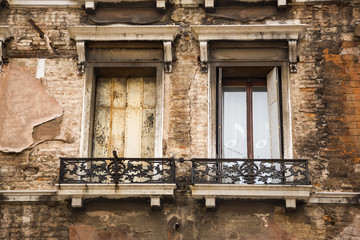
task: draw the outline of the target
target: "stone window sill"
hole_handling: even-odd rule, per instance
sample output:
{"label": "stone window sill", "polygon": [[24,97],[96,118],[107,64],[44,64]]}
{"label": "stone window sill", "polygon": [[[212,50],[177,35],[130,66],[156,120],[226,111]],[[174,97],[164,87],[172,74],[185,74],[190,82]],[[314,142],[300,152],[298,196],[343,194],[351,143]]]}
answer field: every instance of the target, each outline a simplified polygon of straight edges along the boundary
{"label": "stone window sill", "polygon": [[296,200],[304,200],[308,201],[311,193],[312,185],[281,185],[283,186],[275,185],[251,185],[229,184],[196,184],[191,187],[192,196],[197,199],[205,198],[205,203],[207,208],[215,208],[215,199],[218,198],[227,199],[231,198],[232,199],[236,198],[241,199],[285,199],[287,209],[288,208],[296,208]]}
{"label": "stone window sill", "polygon": [[160,207],[160,200],[161,196],[173,196],[176,184],[138,184],[130,183],[128,184],[64,184],[56,185],[59,189],[57,195],[62,199],[72,199],[72,207],[82,207],[82,200],[85,199],[97,198],[100,197],[114,199],[136,197],[150,197],[152,207]]}

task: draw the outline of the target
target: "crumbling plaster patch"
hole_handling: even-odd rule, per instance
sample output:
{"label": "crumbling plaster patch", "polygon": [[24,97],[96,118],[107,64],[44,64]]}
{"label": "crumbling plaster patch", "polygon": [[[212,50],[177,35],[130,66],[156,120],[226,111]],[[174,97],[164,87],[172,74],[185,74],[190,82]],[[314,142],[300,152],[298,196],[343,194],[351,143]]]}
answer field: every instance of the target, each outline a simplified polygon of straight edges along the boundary
{"label": "crumbling plaster patch", "polygon": [[42,86],[41,81],[37,79],[25,69],[15,65],[16,64],[9,64],[0,75],[0,151],[5,152],[21,152],[30,146],[34,143],[33,134],[34,127],[62,116],[63,110],[54,97],[50,96]]}

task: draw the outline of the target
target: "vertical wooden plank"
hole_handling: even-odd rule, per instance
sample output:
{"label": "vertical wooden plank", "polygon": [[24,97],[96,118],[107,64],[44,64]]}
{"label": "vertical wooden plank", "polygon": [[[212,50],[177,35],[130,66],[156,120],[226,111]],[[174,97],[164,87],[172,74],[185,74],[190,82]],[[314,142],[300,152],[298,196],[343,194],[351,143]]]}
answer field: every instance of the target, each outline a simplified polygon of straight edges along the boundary
{"label": "vertical wooden plank", "polygon": [[127,105],[126,112],[125,135],[125,148],[124,153],[125,157],[141,157],[141,130],[142,120],[143,88],[143,78],[138,78],[132,77],[127,79]]}
{"label": "vertical wooden plank", "polygon": [[110,147],[112,151],[116,151],[119,157],[123,157],[124,155],[125,126],[126,107],[127,101],[127,92],[126,88],[127,80],[126,78],[112,78],[112,86],[113,84],[112,91],[113,91],[112,96],[113,100],[112,101],[112,115],[111,122],[112,120],[111,139],[111,147]]}
{"label": "vertical wooden plank", "polygon": [[111,83],[111,79],[107,78],[99,78],[97,82],[95,108],[94,132],[93,137],[93,157],[108,157],[108,148],[110,132],[110,105]]}
{"label": "vertical wooden plank", "polygon": [[144,100],[142,118],[142,126],[141,149],[141,156],[145,158],[149,158],[154,157],[155,133],[155,115],[156,113],[155,109],[156,103],[156,85],[155,78],[144,78],[144,94],[143,98]]}
{"label": "vertical wooden plank", "polygon": [[143,107],[146,109],[154,109],[156,104],[156,91],[155,93],[156,87],[155,89],[156,85],[155,78],[147,77],[145,77],[144,80],[144,102]]}

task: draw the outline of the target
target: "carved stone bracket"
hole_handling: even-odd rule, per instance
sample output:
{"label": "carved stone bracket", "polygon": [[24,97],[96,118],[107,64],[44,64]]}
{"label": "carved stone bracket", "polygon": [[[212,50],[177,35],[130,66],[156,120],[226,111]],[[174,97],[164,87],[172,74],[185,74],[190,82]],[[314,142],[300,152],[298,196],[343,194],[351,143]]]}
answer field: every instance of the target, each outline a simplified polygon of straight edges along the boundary
{"label": "carved stone bracket", "polygon": [[85,53],[85,41],[79,41],[77,42],[76,43],[77,52],[78,58],[77,69],[79,74],[81,74],[85,73],[86,60]]}
{"label": "carved stone bracket", "polygon": [[277,0],[277,3],[278,7],[285,7],[286,5],[286,0]]}
{"label": "carved stone bracket", "polygon": [[200,59],[201,71],[206,73],[207,71],[208,73],[208,42],[206,41],[200,41]]}
{"label": "carved stone bracket", "polygon": [[12,34],[10,30],[9,26],[0,26],[0,72],[1,72],[3,67],[4,61],[4,43],[8,38],[12,37]]}
{"label": "carved stone bracket", "polygon": [[171,41],[165,41],[163,42],[164,50],[164,58],[165,72],[172,72],[172,45]]}
{"label": "carved stone bracket", "polygon": [[290,73],[297,73],[297,57],[298,59],[297,52],[297,40],[290,40],[288,41],[289,49],[289,69]]}

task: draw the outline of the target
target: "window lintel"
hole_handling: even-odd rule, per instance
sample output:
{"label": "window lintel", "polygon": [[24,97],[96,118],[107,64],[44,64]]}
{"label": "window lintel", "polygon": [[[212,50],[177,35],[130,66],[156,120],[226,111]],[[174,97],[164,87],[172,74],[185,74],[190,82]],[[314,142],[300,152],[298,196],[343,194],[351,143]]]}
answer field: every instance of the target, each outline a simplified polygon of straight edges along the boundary
{"label": "window lintel", "polygon": [[77,52],[78,56],[78,73],[85,73],[86,58],[85,55],[85,42],[88,41],[162,41],[164,48],[164,60],[166,72],[171,72],[172,68],[172,42],[180,33],[180,27],[171,25],[132,26],[126,25],[97,26],[92,26],[85,25],[81,26],[69,26],[68,31],[69,29],[70,38],[76,41]]}
{"label": "window lintel", "polygon": [[271,23],[255,25],[192,25],[191,28],[194,35],[200,43],[200,59],[202,71],[207,73],[207,63],[209,62],[208,51],[208,41],[220,41],[224,40],[233,41],[259,41],[268,40],[273,41],[280,40],[284,40],[288,41],[289,53],[290,72],[294,73],[297,72],[297,42],[305,36],[306,25],[297,23],[298,22],[285,24],[275,23]]}

